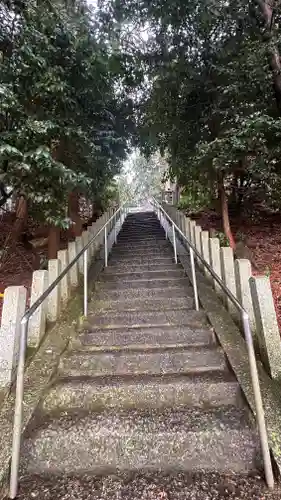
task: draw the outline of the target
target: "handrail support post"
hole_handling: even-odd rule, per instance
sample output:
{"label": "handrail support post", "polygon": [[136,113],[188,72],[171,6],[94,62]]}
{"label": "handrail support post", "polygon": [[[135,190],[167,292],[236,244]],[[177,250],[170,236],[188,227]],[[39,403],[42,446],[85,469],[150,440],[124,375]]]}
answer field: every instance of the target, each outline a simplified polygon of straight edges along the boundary
{"label": "handrail support post", "polygon": [[104,255],[105,267],[108,267],[108,250],[107,233],[107,226],[105,226],[104,231]]}
{"label": "handrail support post", "polygon": [[21,437],[23,413],[24,382],[25,357],[26,357],[27,340],[29,319],[24,318],[21,323],[20,330],[20,338],[19,355],[17,373],[16,386],[15,405],[13,429],[12,452],[10,478],[10,488],[9,495],[11,499],[16,498],[18,489],[19,463],[20,459]]}
{"label": "handrail support post", "polygon": [[84,260],[83,258],[84,266],[84,317],[86,318],[88,314],[88,261],[87,248],[84,253]]}
{"label": "handrail support post", "polygon": [[176,264],[178,263],[177,254],[176,238],[175,229],[175,225],[173,221],[172,225],[173,239],[174,255],[174,259]]}

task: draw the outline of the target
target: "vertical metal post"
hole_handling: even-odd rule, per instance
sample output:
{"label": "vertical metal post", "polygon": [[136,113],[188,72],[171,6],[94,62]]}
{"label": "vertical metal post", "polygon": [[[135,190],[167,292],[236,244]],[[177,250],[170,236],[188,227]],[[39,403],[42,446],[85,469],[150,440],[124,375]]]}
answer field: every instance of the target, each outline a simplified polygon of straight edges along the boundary
{"label": "vertical metal post", "polygon": [[10,490],[9,495],[11,499],[16,499],[18,487],[19,463],[20,458],[21,436],[22,427],[23,409],[24,383],[24,376],[25,360],[27,341],[29,319],[24,318],[21,324],[18,366],[17,371],[15,405],[13,430],[12,453],[10,479]]}
{"label": "vertical metal post", "polygon": [[88,256],[87,254],[88,250],[86,249],[84,253],[84,260],[83,258],[84,266],[84,317],[87,317],[88,309],[88,261]]}
{"label": "vertical metal post", "polygon": [[114,241],[116,245],[117,242],[117,216],[115,213],[114,222]]}
{"label": "vertical metal post", "polygon": [[197,285],[196,274],[195,270],[194,253],[192,248],[190,247],[189,246],[190,256],[190,262],[192,277],[192,282],[194,295],[195,309],[197,311],[199,311],[199,303]]}
{"label": "vertical metal post", "polygon": [[177,255],[176,238],[175,229],[175,225],[176,224],[172,223],[173,239],[174,255],[175,262],[177,265],[178,260],[177,259]]}
{"label": "vertical metal post", "polygon": [[168,222],[166,218],[165,217],[164,222],[165,234],[167,240],[168,238]]}
{"label": "vertical metal post", "polygon": [[268,441],[267,431],[265,421],[261,394],[259,380],[257,367],[253,342],[250,326],[249,317],[244,311],[242,314],[242,319],[248,353],[250,370],[253,389],[255,402],[256,414],[261,446],[264,465],[266,482],[271,490],[274,486],[274,479]]}
{"label": "vertical metal post", "polygon": [[104,251],[105,267],[109,266],[108,265],[108,254],[107,237],[107,226],[105,226],[104,231]]}

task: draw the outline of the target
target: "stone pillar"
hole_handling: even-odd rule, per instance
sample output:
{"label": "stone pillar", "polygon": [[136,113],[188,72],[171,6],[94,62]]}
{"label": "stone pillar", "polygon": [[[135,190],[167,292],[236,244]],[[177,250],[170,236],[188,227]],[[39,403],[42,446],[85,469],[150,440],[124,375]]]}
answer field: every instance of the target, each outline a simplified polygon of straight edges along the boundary
{"label": "stone pillar", "polygon": [[[222,278],[221,266],[220,247],[220,243],[218,238],[210,238],[209,241],[209,245],[210,263],[213,270],[217,275],[221,280]],[[223,293],[221,288],[219,284],[213,279],[213,283],[215,290],[217,293],[221,298],[223,297]]]}
{"label": "stone pillar", "polygon": [[[235,275],[234,266],[234,259],[233,252],[232,248],[228,247],[221,247],[221,259],[222,279],[227,288],[230,290],[235,297],[237,296],[236,289]],[[234,318],[238,318],[238,315],[236,307],[233,304],[224,294],[224,301],[229,311]]]}
{"label": "stone pillar", "polygon": [[6,388],[13,382],[17,366],[19,350],[19,340],[21,331],[20,322],[25,312],[26,307],[27,291],[24,286],[10,286],[5,289],[4,293],[2,315],[0,333],[0,388]]}
{"label": "stone pillar", "polygon": [[[67,303],[70,296],[70,282],[69,273],[61,279],[61,300],[64,307]],[[68,255],[68,251],[66,250],[59,250],[58,253],[58,258],[60,262],[61,270],[61,272],[68,266],[69,262]]]}
{"label": "stone pillar", "polygon": [[254,335],[256,328],[253,306],[251,293],[249,280],[252,276],[251,265],[250,261],[246,259],[235,259],[235,272],[237,292],[237,298],[246,312],[248,313],[249,317],[251,330]]}
{"label": "stone pillar", "polygon": [[[83,247],[87,245],[85,244],[88,244],[90,238],[90,234],[88,230],[82,232],[82,239]],[[87,260],[88,268],[90,267],[91,261],[91,251],[90,246],[87,251],[88,255],[87,256]],[[84,260],[84,255],[83,257],[83,262]]]}
{"label": "stone pillar", "polygon": [[[104,214],[96,221],[97,223],[97,231],[99,231],[101,229],[105,222],[105,214]],[[99,236],[98,235],[97,242],[97,247],[99,250],[102,245],[104,240],[104,232],[103,230]]]}
{"label": "stone pillar", "polygon": [[[52,322],[56,321],[59,315],[60,311],[61,292],[60,291],[61,289],[60,282],[49,295],[47,299],[48,300],[47,313],[47,317],[48,321]],[[48,268],[49,284],[50,286],[59,275],[61,271],[60,261],[57,259],[50,259],[48,262]]]}
{"label": "stone pillar", "polygon": [[[201,256],[201,226],[197,226],[195,223],[194,228],[194,241],[196,249],[199,253]],[[196,259],[200,267],[202,268],[202,266],[201,262],[197,256]]]}
{"label": "stone pillar", "polygon": [[274,379],[281,379],[281,349],[280,336],[273,299],[269,277],[264,276],[250,277],[250,289],[252,295],[256,326],[256,332],[259,344],[260,351],[263,363],[267,369],[270,376]]}
{"label": "stone pillar", "polygon": [[[92,245],[92,254],[94,259],[96,256],[97,251],[98,247],[98,243],[97,239],[95,239]],[[98,226],[97,222],[93,222],[91,226],[91,237],[94,237],[98,230]]]}
{"label": "stone pillar", "polygon": [[[201,254],[205,261],[209,264],[210,264],[209,242],[209,232],[207,231],[201,231]],[[211,276],[207,269],[204,266],[204,273],[207,279],[211,280]]]}
{"label": "stone pillar", "polygon": [[[69,272],[69,276],[70,286],[73,287],[77,287],[78,285],[78,266],[77,261],[72,267]],[[73,241],[68,243],[68,257],[70,263],[77,255],[76,241]]]}
{"label": "stone pillar", "polygon": [[190,232],[190,219],[189,217],[185,217],[184,222],[184,233],[189,241],[191,241]]}
{"label": "stone pillar", "polygon": [[194,247],[195,245],[195,239],[194,232],[196,224],[197,223],[193,220],[190,220],[190,235],[191,243],[192,243]]}
{"label": "stone pillar", "polygon": [[[29,321],[28,342],[29,346],[37,346],[40,342],[45,333],[46,327],[46,320],[47,298],[37,309],[31,317]],[[31,294],[30,305],[33,305],[42,294],[44,293],[48,286],[48,270],[37,270],[33,272],[32,281]]]}
{"label": "stone pillar", "polygon": [[[82,250],[83,246],[82,236],[78,236],[75,238],[76,244],[77,255],[81,250]],[[78,261],[78,269],[80,274],[83,274],[83,257],[82,255]]]}

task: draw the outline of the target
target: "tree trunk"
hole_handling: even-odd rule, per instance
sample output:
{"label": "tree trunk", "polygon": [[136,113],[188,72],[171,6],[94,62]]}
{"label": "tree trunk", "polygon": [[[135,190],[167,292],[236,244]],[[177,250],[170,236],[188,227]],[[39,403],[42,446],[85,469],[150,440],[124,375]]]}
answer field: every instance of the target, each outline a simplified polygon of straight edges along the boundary
{"label": "tree trunk", "polygon": [[79,215],[79,195],[77,191],[74,191],[69,194],[68,209],[68,214],[71,219],[74,223],[71,229],[74,236],[80,236],[82,233],[83,228],[82,227],[82,221]]}
{"label": "tree trunk", "polygon": [[60,230],[58,227],[54,226],[50,226],[49,230],[48,241],[48,259],[56,259],[59,248],[60,242]]}
{"label": "tree trunk", "polygon": [[229,218],[228,203],[227,196],[225,191],[224,182],[224,178],[222,174],[219,178],[218,183],[218,189],[221,207],[221,213],[222,217],[223,229],[225,235],[228,239],[230,247],[234,249],[235,247],[235,241],[231,231]]}
{"label": "tree trunk", "polygon": [[17,242],[20,238],[25,229],[27,224],[28,212],[27,201],[25,196],[24,195],[20,195],[17,202],[16,209],[16,219],[13,225],[12,230],[12,240]]}
{"label": "tree trunk", "polygon": [[[281,67],[280,56],[279,51],[277,46],[273,46],[270,52],[270,66],[273,73],[274,87],[278,108],[281,114]],[[264,21],[266,29],[266,37],[268,41],[272,38],[273,34],[273,18],[274,10],[272,4],[267,0],[256,0],[256,1],[260,8]]]}

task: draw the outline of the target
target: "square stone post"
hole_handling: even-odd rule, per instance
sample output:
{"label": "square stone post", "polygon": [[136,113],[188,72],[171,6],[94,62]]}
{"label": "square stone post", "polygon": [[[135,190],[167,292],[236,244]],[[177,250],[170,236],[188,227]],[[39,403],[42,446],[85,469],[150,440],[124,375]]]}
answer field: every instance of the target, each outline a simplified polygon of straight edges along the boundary
{"label": "square stone post", "polygon": [[[61,279],[61,298],[62,304],[64,307],[67,303],[69,299],[70,295],[70,282],[69,273]],[[61,272],[67,267],[69,262],[68,255],[68,251],[66,250],[59,250],[58,253],[58,258],[60,262],[61,270]]]}
{"label": "square stone post", "polygon": [[192,242],[193,246],[197,246],[195,244],[195,239],[194,232],[196,224],[197,223],[193,220],[190,220],[190,236],[191,244]]}
{"label": "square stone post", "polygon": [[256,326],[256,331],[262,360],[270,376],[274,379],[281,379],[281,349],[280,336],[273,299],[269,277],[264,276],[250,277],[250,286],[253,302]]}
{"label": "square stone post", "polygon": [[190,219],[189,217],[185,217],[184,220],[184,233],[189,241],[191,241],[190,232]]}
{"label": "square stone post", "polygon": [[[201,254],[205,261],[209,264],[210,264],[210,260],[209,243],[209,232],[207,231],[201,231]],[[210,280],[211,280],[211,276],[207,269],[204,266],[204,273],[207,279]]]}
{"label": "square stone post", "polygon": [[[237,295],[236,290],[236,286],[234,266],[234,259],[233,252],[232,248],[228,247],[221,247],[221,257],[222,279],[226,286],[232,293],[236,297]],[[224,293],[224,301],[229,311],[234,318],[238,318],[239,314],[236,308],[233,304],[230,299],[227,298]]]}
{"label": "square stone post", "polygon": [[[69,276],[70,286],[73,287],[77,287],[78,285],[78,266],[77,261],[72,267],[69,272]],[[76,257],[77,253],[76,241],[73,241],[68,243],[68,259],[70,263],[75,257]]]}
{"label": "square stone post", "polygon": [[25,312],[26,307],[27,291],[24,286],[10,286],[5,289],[4,293],[2,315],[0,333],[0,388],[6,388],[13,382],[18,360],[19,348],[19,340],[21,331],[20,322]]}
{"label": "square stone post", "polygon": [[235,272],[237,292],[237,298],[246,312],[248,313],[249,317],[251,330],[254,335],[256,328],[253,306],[251,293],[249,281],[252,275],[251,266],[250,260],[245,259],[235,259]]}
{"label": "square stone post", "polygon": [[[82,239],[83,247],[87,244],[88,244],[90,235],[89,231],[87,230],[88,231],[83,231],[82,235]],[[90,248],[88,248],[87,253],[88,253],[87,257],[87,261],[88,267],[89,269],[91,262],[91,252]],[[84,255],[83,257],[83,262],[84,260]]]}
{"label": "square stone post", "polygon": [[[93,222],[91,226],[91,237],[94,237],[98,230],[98,224],[97,222]],[[92,245],[92,254],[94,259],[96,256],[97,251],[98,247],[98,243],[97,239],[95,239]]]}
{"label": "square stone post", "polygon": [[[201,226],[197,226],[195,223],[194,228],[194,241],[196,249],[199,253],[201,256],[201,230],[202,232]],[[202,265],[198,257],[196,257],[196,259],[201,269],[202,267]]]}
{"label": "square stone post", "polygon": [[[76,244],[77,254],[81,251],[83,247],[83,243],[82,236],[78,236],[75,238]],[[83,256],[81,256],[78,261],[78,269],[80,274],[83,274]]]}
{"label": "square stone post", "polygon": [[[218,238],[211,238],[210,237],[209,242],[210,263],[213,270],[217,275],[221,280],[222,278],[221,266],[220,247],[220,243]],[[224,295],[220,286],[213,278],[213,282],[214,288],[217,294],[218,294],[222,299]]]}
{"label": "square stone post", "polygon": [[[37,309],[31,317],[29,321],[28,340],[28,344],[31,346],[36,346],[39,344],[45,333],[46,327],[46,299]],[[48,286],[48,270],[37,270],[33,272],[32,281],[31,294],[30,305],[33,305],[40,296],[44,293]]]}
{"label": "square stone post", "polygon": [[[61,283],[59,283],[49,295],[47,299],[48,303],[47,316],[48,321],[52,322],[56,321],[58,317],[60,312],[61,292]],[[49,284],[50,286],[59,275],[61,271],[61,267],[59,259],[50,259],[48,262],[48,268]]]}

